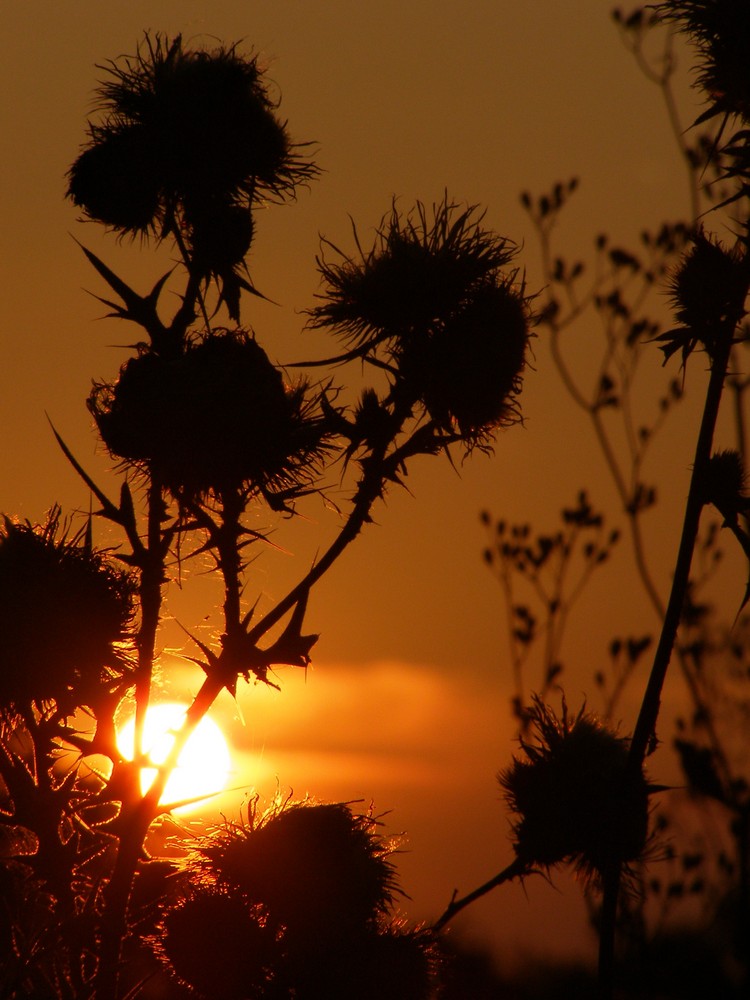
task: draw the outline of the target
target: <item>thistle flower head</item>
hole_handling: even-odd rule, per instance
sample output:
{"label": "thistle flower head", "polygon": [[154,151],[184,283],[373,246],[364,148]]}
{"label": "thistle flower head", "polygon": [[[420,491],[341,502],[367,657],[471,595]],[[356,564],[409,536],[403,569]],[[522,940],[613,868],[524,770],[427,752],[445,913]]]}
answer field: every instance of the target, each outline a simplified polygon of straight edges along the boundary
{"label": "thistle flower head", "polygon": [[185,218],[193,262],[200,273],[224,275],[243,262],[250,248],[254,232],[253,216],[241,205],[230,201],[199,202],[187,210]]}
{"label": "thistle flower head", "polygon": [[134,609],[135,583],[127,573],[114,567],[101,552],[91,550],[79,537],[68,537],[60,518],[60,509],[54,508],[45,524],[35,526],[6,520],[0,531],[0,704],[20,706],[54,700],[63,710],[88,704],[103,685],[113,681],[127,669],[126,646],[130,640]]}
{"label": "thistle flower head", "polygon": [[668,0],[655,8],[662,19],[676,22],[698,47],[700,54],[698,70],[698,83],[713,103],[704,118],[717,114],[736,114],[750,122],[750,77],[747,72],[750,61],[750,6],[743,0]]}
{"label": "thistle flower head", "polygon": [[98,121],[89,125],[89,141],[69,171],[68,196],[90,216],[124,234],[161,235],[207,204],[233,204],[248,210],[259,196],[292,196],[297,186],[313,178],[316,171],[289,137],[285,122],[279,119],[256,56],[241,55],[235,46],[190,50],[183,47],[181,36],[170,41],[165,35],[147,36],[134,54],[104,66],[107,76],[97,90]]}
{"label": "thistle flower head", "polygon": [[482,286],[516,255],[516,246],[481,226],[482,217],[473,205],[462,209],[446,197],[442,202],[433,206],[431,219],[423,203],[418,202],[412,212],[402,215],[395,206],[379,225],[372,249],[351,258],[328,243],[338,259],[319,258],[318,263],[324,284],[320,305],[310,310],[310,326],[329,327],[346,341],[354,345],[373,344],[385,339],[401,339],[413,333],[426,333],[434,324],[447,321],[469,301],[475,289]]}
{"label": "thistle flower head", "polygon": [[681,326],[657,337],[667,358],[681,348],[684,363],[692,351],[699,345],[713,357],[720,337],[732,337],[736,325],[745,314],[745,301],[748,286],[747,267],[742,255],[734,250],[729,250],[699,230],[694,237],[693,245],[683,256],[670,278],[668,288],[675,315]]}
{"label": "thistle flower head", "polygon": [[314,942],[331,942],[341,935],[349,935],[355,926],[363,929],[391,907],[396,888],[394,868],[389,858],[390,847],[376,832],[376,823],[370,816],[354,814],[346,804],[312,804],[304,802],[280,806],[263,818],[243,827],[230,827],[218,834],[200,850],[205,862],[219,882],[243,893],[250,903],[263,905],[273,923],[283,927],[290,940],[307,939]]}
{"label": "thistle flower head", "polygon": [[202,997],[224,1000],[259,1000],[266,996],[272,977],[272,968],[278,957],[278,948],[273,931],[258,913],[239,897],[214,888],[202,887],[193,892],[177,906],[168,911],[163,922],[163,932],[156,943],[157,949],[174,975]]}
{"label": "thistle flower head", "polygon": [[293,491],[312,481],[325,445],[322,422],[304,382],[290,389],[260,346],[245,330],[220,330],[188,344],[181,357],[167,358],[147,352],[126,361],[115,384],[97,384],[88,401],[102,438],[112,454],[136,465],[146,463],[175,494],[203,495],[246,485],[268,493]]}
{"label": "thistle flower head", "polygon": [[383,927],[351,924],[339,927],[338,933],[327,938],[325,924],[310,925],[305,935],[294,936],[276,925],[263,907],[250,904],[242,893],[232,887],[202,884],[192,885],[184,899],[166,910],[159,933],[150,942],[161,959],[180,981],[206,1000],[258,1000],[269,997],[356,997],[360,1000],[428,1000],[435,995],[439,958],[434,937],[425,930],[411,930],[395,919]]}
{"label": "thistle flower head", "polygon": [[728,250],[704,233],[699,231],[694,240],[694,244],[685,255],[672,276],[670,290],[678,318],[687,326],[699,332],[730,320],[736,323],[744,311],[744,301],[747,284],[742,258],[735,252]]}
{"label": "thistle flower head", "polygon": [[570,717],[564,704],[561,719],[540,701],[536,699],[532,716],[536,741],[521,743],[523,755],[498,775],[510,809],[518,816],[513,825],[516,854],[528,866],[550,867],[559,863],[573,861],[584,875],[596,877],[610,861],[628,862],[636,860],[643,851],[647,839],[649,787],[642,771],[631,777],[627,767],[629,742],[608,729],[593,716],[581,710],[576,716]]}
{"label": "thistle flower head", "polygon": [[351,258],[336,250],[338,260],[318,260],[325,286],[320,304],[309,312],[312,327],[327,326],[353,346],[355,352],[385,364],[398,386],[399,396],[422,408],[439,428],[457,434],[470,446],[487,438],[496,427],[517,418],[515,397],[519,391],[530,332],[529,300],[514,268],[508,269],[517,252],[515,245],[483,227],[474,207],[461,208],[446,199],[433,207],[431,218],[420,202],[410,214],[403,216],[395,208],[379,227],[372,250]]}
{"label": "thistle flower head", "polygon": [[77,159],[70,170],[68,195],[77,206],[85,209],[87,215],[120,233],[146,233],[158,224],[161,217],[161,185],[155,170],[151,151],[139,130],[114,126],[107,128],[92,126],[90,130],[90,143]]}
{"label": "thistle flower head", "polygon": [[478,287],[471,298],[444,323],[436,324],[428,337],[413,337],[397,348],[399,378],[421,399],[429,416],[445,431],[457,430],[469,445],[483,441],[494,428],[518,420],[517,396],[520,391],[529,337],[529,317],[526,300],[510,277]]}
{"label": "thistle flower head", "polygon": [[706,502],[712,503],[726,519],[736,520],[737,514],[750,508],[750,498],[747,494],[747,479],[741,455],[735,450],[728,449],[714,453],[709,460],[704,491]]}

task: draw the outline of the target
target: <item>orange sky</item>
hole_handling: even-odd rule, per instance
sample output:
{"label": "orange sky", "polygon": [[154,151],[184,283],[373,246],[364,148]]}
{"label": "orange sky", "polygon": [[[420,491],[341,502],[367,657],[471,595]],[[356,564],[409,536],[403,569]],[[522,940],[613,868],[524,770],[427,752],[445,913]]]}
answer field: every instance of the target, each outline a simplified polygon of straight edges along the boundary
{"label": "orange sky", "polygon": [[[620,243],[688,210],[684,180],[662,107],[619,41],[602,0],[455,3],[439,0],[377,3],[210,0],[51,3],[27,0],[2,10],[2,229],[0,510],[37,520],[54,501],[84,509],[89,499],[53,442],[45,411],[82,462],[105,482],[110,462],[95,446],[84,402],[92,377],[114,377],[130,332],[98,319],[103,309],[83,290],[102,291],[70,235],[86,243],[137,288],[150,288],[168,258],[124,246],[77,221],[75,210],[63,200],[65,172],[78,152],[100,63],[132,49],[146,27],[202,42],[241,40],[267,57],[293,137],[317,140],[322,177],[294,206],[269,208],[260,221],[250,263],[255,284],[280,306],[251,302],[243,313],[274,360],[286,363],[325,349],[318,338],[303,338],[300,311],[314,303],[318,234],[349,247],[351,214],[366,240],[395,195],[403,206],[450,196],[487,207],[486,223],[521,244],[530,291],[539,287],[534,234],[517,201],[522,188],[537,192],[575,174],[583,181],[560,230],[567,254],[584,255],[597,232],[608,230]],[[613,500],[589,428],[566,400],[539,340],[522,399],[526,425],[500,434],[494,459],[477,456],[454,472],[446,461],[420,459],[409,477],[410,492],[392,493],[373,525],[320,585],[310,602],[309,625],[322,634],[308,678],[290,671],[280,675],[282,693],[254,688],[241,692],[246,728],[231,724],[232,737],[245,755],[262,753],[263,773],[249,778],[270,794],[275,781],[324,798],[374,800],[391,830],[410,833],[402,868],[411,913],[434,917],[457,885],[464,892],[493,874],[509,859],[507,824],[494,776],[513,751],[509,675],[499,590],[480,559],[484,541],[478,510],[551,528],[559,510],[586,484],[599,506]],[[592,955],[577,891],[561,879],[562,896],[540,883],[485,902],[461,921],[501,946],[540,948],[549,936],[562,949],[575,940]],[[592,673],[603,665],[609,636],[653,629],[641,595],[625,598],[631,569],[624,546],[571,623],[566,686],[571,705],[593,693]],[[289,554],[271,554],[258,565],[255,587],[269,603],[295,581],[337,526],[332,511],[310,504],[304,520],[275,536]],[[686,495],[694,414],[689,408],[653,460],[673,471],[671,497]],[[198,578],[170,596],[172,612],[191,625],[213,612],[211,582]],[[667,507],[651,516],[648,539],[665,547],[658,581],[666,589],[679,520]],[[579,360],[585,364],[587,330],[582,327]],[[731,582],[736,594],[743,580],[738,569]]]}

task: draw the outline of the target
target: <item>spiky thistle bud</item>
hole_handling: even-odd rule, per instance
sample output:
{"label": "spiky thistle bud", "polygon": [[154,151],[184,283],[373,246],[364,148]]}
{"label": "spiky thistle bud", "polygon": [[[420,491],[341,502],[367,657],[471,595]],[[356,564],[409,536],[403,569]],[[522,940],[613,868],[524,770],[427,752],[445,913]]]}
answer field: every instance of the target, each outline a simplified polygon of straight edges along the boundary
{"label": "spiky thistle bud", "polygon": [[412,930],[390,912],[396,888],[390,845],[377,833],[377,823],[370,816],[354,814],[347,804],[278,803],[262,816],[257,812],[257,799],[250,809],[247,825],[227,824],[206,837],[187,869],[188,883],[182,883],[182,900],[165,906],[164,929],[152,942],[158,954],[179,978],[206,997],[356,997],[366,1000],[426,1000],[435,995],[438,961],[435,935],[427,929]]}
{"label": "spiky thistle bud", "polygon": [[79,705],[91,705],[102,685],[113,681],[127,671],[136,586],[130,575],[112,565],[101,552],[91,550],[80,537],[69,538],[61,521],[59,508],[54,508],[45,524],[34,526],[6,519],[0,533],[0,635],[3,641],[0,656],[0,704],[18,706],[55,700],[64,711]]}
{"label": "spiky thistle bud", "polygon": [[510,281],[499,280],[478,289],[469,302],[445,323],[438,325],[423,344],[404,345],[400,373],[407,381],[412,381],[430,416],[446,431],[457,428],[468,443],[482,440],[490,429],[518,420],[516,397],[519,392],[529,336],[529,316],[523,293]]}
{"label": "spiky thistle bud", "polygon": [[[316,169],[304,159],[289,138],[285,124],[278,116],[256,56],[241,55],[235,46],[220,46],[212,50],[185,49],[180,35],[171,40],[165,36],[147,34],[135,54],[107,64],[107,76],[97,90],[99,120],[89,125],[89,141],[70,169],[68,196],[91,217],[122,233],[163,235],[187,218],[205,214],[210,206],[232,205],[247,212],[258,197],[270,194],[282,196],[293,194],[296,186],[315,176]],[[205,244],[205,231],[196,237]]]}
{"label": "spiky thistle bud", "polygon": [[498,775],[509,806],[516,815],[513,826],[515,853],[524,864],[546,868],[565,862],[573,862],[583,875],[596,878],[612,860],[626,863],[636,860],[643,852],[647,840],[649,786],[642,770],[632,776],[627,766],[629,741],[613,732],[592,715],[581,710],[577,715],[570,716],[564,703],[560,719],[537,698],[531,712],[535,742],[521,741],[522,755]]}
{"label": "spiky thistle bud", "polygon": [[375,821],[370,816],[354,814],[346,804],[316,804],[303,802],[281,806],[253,825],[228,828],[201,849],[206,864],[219,881],[243,893],[249,901],[266,909],[272,922],[284,927],[293,940],[330,941],[343,934],[348,934],[354,926],[362,928],[387,911],[392,904],[396,886],[393,864],[389,859],[390,847],[377,833]]}
{"label": "spiky thistle bud", "polygon": [[272,970],[279,957],[279,947],[272,929],[267,927],[262,914],[258,913],[239,897],[214,888],[200,887],[178,905],[168,911],[163,921],[163,931],[155,943],[158,952],[175,976],[202,997],[220,1000],[247,1000],[266,996],[273,978]]}
{"label": "spiky thistle bud", "polygon": [[711,457],[708,465],[704,487],[705,502],[712,503],[728,522],[736,523],[738,514],[750,510],[750,498],[747,494],[747,482],[742,458],[737,451],[729,449],[715,453]]}
{"label": "spiky thistle bud", "polygon": [[515,401],[525,363],[531,324],[529,301],[515,268],[508,268],[518,251],[515,245],[482,226],[475,207],[460,207],[446,199],[433,207],[431,219],[423,204],[404,216],[395,209],[380,224],[372,250],[351,258],[336,250],[339,260],[318,260],[326,289],[321,294],[322,303],[310,311],[310,326],[329,327],[352,346],[351,356],[370,356],[388,368],[397,384],[399,397],[420,408],[442,429],[459,435],[469,447],[488,438],[497,427],[518,418]]}
{"label": "spiky thistle bud", "polygon": [[247,486],[269,491],[293,491],[312,480],[325,445],[321,420],[303,382],[293,389],[285,385],[281,374],[254,339],[243,330],[221,330],[188,344],[181,357],[167,358],[148,352],[126,361],[115,384],[97,384],[88,401],[101,435],[111,454],[136,465],[145,464],[176,494],[199,495]]}
{"label": "spiky thistle bud", "polygon": [[668,288],[676,318],[681,325],[657,337],[667,358],[680,348],[684,364],[692,351],[699,345],[713,358],[719,343],[733,336],[736,325],[745,314],[745,302],[748,286],[748,267],[743,254],[737,249],[729,250],[700,230],[694,237],[693,245],[684,255],[670,277]]}
{"label": "spiky thistle bud", "polygon": [[669,0],[656,6],[657,14],[664,20],[675,21],[697,46],[700,54],[697,77],[699,84],[711,100],[710,114],[735,114],[750,122],[750,80],[747,69],[750,64],[750,6],[743,0]]}

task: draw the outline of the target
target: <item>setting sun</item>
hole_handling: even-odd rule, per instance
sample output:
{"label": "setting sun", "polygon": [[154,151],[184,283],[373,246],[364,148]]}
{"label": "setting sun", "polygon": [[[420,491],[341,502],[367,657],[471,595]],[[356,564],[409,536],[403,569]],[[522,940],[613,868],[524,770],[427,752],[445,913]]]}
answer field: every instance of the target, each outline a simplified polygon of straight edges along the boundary
{"label": "setting sun", "polygon": [[[161,800],[165,804],[182,802],[213,795],[222,791],[227,783],[231,761],[226,740],[218,725],[208,717],[204,717],[186,744],[180,756],[178,765],[170,776]],[[161,764],[167,757],[176,732],[182,724],[187,706],[176,703],[163,703],[150,706],[146,717],[144,746],[149,760],[155,765]],[[117,742],[120,752],[129,759],[133,758],[134,717],[130,716],[118,730]],[[142,768],[141,785],[144,792],[151,786],[156,775],[156,768]],[[197,801],[192,808],[201,804]]]}

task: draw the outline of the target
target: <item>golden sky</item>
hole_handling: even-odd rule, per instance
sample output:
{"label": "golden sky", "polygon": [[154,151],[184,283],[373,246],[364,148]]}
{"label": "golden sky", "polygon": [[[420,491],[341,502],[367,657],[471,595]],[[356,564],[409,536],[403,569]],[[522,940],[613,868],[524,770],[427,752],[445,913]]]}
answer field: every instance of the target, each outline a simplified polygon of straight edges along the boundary
{"label": "golden sky", "polygon": [[[274,361],[289,362],[326,350],[319,339],[302,335],[302,310],[314,303],[319,233],[350,248],[352,216],[365,242],[395,196],[403,208],[444,195],[487,207],[486,223],[520,244],[529,290],[539,289],[538,253],[532,229],[517,200],[522,189],[540,192],[576,174],[582,182],[559,231],[567,254],[584,255],[601,230],[627,245],[643,229],[686,214],[688,192],[662,107],[616,35],[606,2],[387,0],[371,3],[289,0],[130,0],[123,2],[27,0],[4,5],[2,56],[2,266],[0,396],[0,510],[35,520],[56,500],[67,509],[87,509],[88,497],[53,441],[46,413],[83,463],[104,482],[111,464],[95,444],[84,403],[92,378],[114,377],[130,332],[100,318],[103,308],[85,291],[103,291],[71,237],[83,241],[137,288],[147,289],[168,266],[168,258],[120,244],[80,221],[63,198],[66,172],[81,144],[100,62],[133,51],[144,29],[175,34],[194,44],[238,41],[261,54],[282,95],[281,110],[295,139],[316,141],[322,177],[291,206],[269,207],[260,220],[249,266],[256,284],[275,304],[247,303],[243,314]],[[500,434],[493,459],[477,455],[454,470],[445,460],[415,462],[406,491],[393,492],[372,526],[315,591],[309,609],[310,630],[322,633],[308,677],[290,670],[279,676],[282,693],[251,688],[240,694],[246,726],[230,723],[252,781],[270,795],[277,778],[284,787],[330,799],[374,799],[391,832],[409,831],[401,866],[411,914],[436,917],[455,887],[467,892],[510,859],[507,821],[494,777],[513,752],[508,661],[500,591],[480,558],[485,539],[478,511],[551,528],[559,510],[587,485],[596,505],[611,505],[613,495],[589,428],[565,397],[540,339],[522,397],[525,425]],[[630,563],[624,547],[574,616],[565,657],[568,702],[597,705],[591,677],[603,665],[608,638],[655,628],[640,594],[629,597]],[[461,920],[502,949],[579,945],[593,955],[577,890],[561,878],[562,897],[545,885],[503,890]],[[264,557],[253,585],[268,601],[285,593],[336,528],[335,516],[321,504],[305,509],[305,519],[274,538],[289,551]],[[695,414],[688,409],[653,460],[669,470],[675,500],[686,495]],[[198,578],[169,596],[179,621],[194,624],[213,612],[210,582]],[[666,552],[658,581],[665,590],[680,519],[668,506],[651,516],[648,539]],[[587,329],[580,328],[577,357],[585,366]],[[686,88],[685,125],[694,110]],[[661,358],[655,348],[650,362],[657,376]]]}

